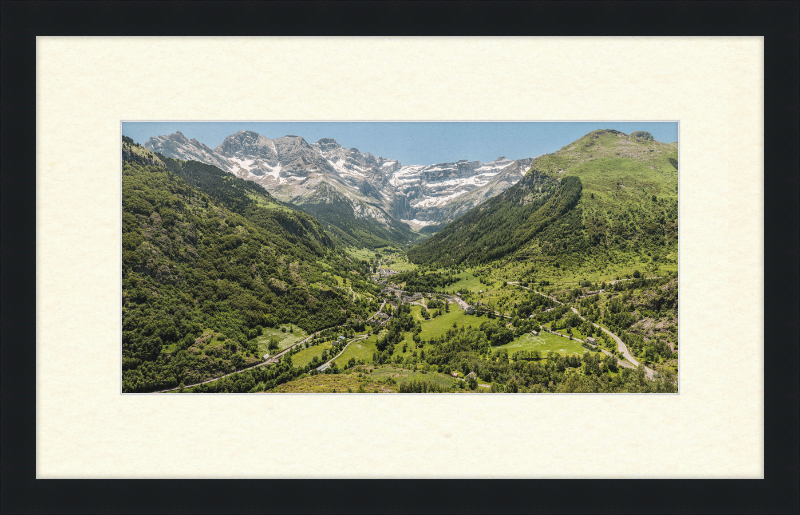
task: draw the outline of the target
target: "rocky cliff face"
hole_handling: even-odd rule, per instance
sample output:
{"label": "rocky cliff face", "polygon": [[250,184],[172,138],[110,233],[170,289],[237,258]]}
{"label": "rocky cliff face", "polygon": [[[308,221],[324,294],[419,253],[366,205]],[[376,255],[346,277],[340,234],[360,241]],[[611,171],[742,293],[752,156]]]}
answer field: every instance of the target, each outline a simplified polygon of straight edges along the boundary
{"label": "rocky cliff face", "polygon": [[[398,213],[402,219],[414,219],[419,222],[438,223],[449,221],[491,196],[486,193],[498,194],[515,183],[528,169],[531,159],[514,161],[501,157],[489,163],[462,160],[454,163],[445,163],[426,166],[409,166],[403,167],[393,174],[389,182],[395,189],[396,195],[403,197],[403,201],[396,204]],[[503,181],[498,181],[497,177],[502,177]]]}
{"label": "rocky cliff face", "polygon": [[230,171],[231,163],[225,158],[195,139],[187,139],[179,130],[171,135],[165,135],[152,137],[143,145],[149,149],[168,157],[185,160],[193,160],[216,166],[223,170]]}

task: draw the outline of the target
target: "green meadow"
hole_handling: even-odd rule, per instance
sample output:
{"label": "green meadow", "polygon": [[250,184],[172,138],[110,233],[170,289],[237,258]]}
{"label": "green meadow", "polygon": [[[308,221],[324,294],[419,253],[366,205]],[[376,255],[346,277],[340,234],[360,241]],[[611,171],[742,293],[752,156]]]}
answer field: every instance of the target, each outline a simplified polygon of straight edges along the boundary
{"label": "green meadow", "polygon": [[473,292],[477,292],[480,290],[486,291],[489,287],[480,283],[479,278],[473,275],[468,269],[455,275],[459,280],[455,283],[449,285],[444,289],[448,292],[454,293],[464,289]]}
{"label": "green meadow", "polygon": [[376,258],[376,254],[372,249],[364,248],[347,247],[344,249],[348,255],[359,260],[363,260],[370,261]]}
{"label": "green meadow", "polygon": [[[277,351],[269,351],[268,346],[270,339],[275,336],[278,340],[278,344],[279,348],[278,352],[287,348],[307,337],[308,335],[305,331],[295,325],[289,324],[284,324],[277,328],[266,328],[262,331],[262,335],[255,338],[261,356],[267,353],[273,354]],[[293,328],[293,332],[289,331]]]}
{"label": "green meadow", "polygon": [[[463,326],[476,327],[491,319],[485,316],[475,316],[467,315],[457,304],[451,303],[449,313],[444,312],[440,315],[429,320],[425,320],[421,315],[421,306],[415,305],[411,307],[412,316],[421,323],[422,330],[419,337],[422,341],[440,337],[453,327],[454,322],[459,327]],[[395,347],[393,356],[400,356],[404,359],[408,356],[412,355],[415,350],[421,350],[426,351],[432,346],[429,344],[421,344],[418,349],[413,340],[413,335],[410,333],[406,333],[403,342]],[[406,345],[406,352],[403,351],[403,345]],[[435,310],[429,310],[430,313]]]}
{"label": "green meadow", "polygon": [[333,341],[325,341],[327,342],[322,342],[316,345],[310,345],[307,349],[305,348],[296,353],[291,356],[293,366],[298,368],[303,367],[309,364],[315,356],[320,357],[325,350],[330,350],[333,346]]}
{"label": "green meadow", "polygon": [[387,257],[382,266],[382,268],[386,268],[400,272],[408,271],[416,269],[416,265],[408,261],[405,255],[396,255],[394,254]]}
{"label": "green meadow", "polygon": [[506,345],[493,348],[496,349],[503,349],[507,351],[510,356],[519,351],[529,351],[538,350],[544,358],[548,352],[552,351],[563,354],[573,354],[582,355],[586,350],[580,342],[543,332],[536,336],[529,334],[522,335]]}
{"label": "green meadow", "polygon": [[377,340],[377,335],[373,335],[365,339],[351,342],[340,356],[335,361],[335,362],[339,368],[346,366],[350,359],[363,360],[366,362],[371,362],[373,354],[377,349],[375,344]]}

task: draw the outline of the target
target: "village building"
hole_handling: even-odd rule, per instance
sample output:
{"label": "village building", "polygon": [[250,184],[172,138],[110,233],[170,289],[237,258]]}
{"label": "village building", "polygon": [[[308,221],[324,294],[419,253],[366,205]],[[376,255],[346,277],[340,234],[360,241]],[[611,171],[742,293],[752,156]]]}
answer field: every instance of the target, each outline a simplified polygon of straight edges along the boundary
{"label": "village building", "polygon": [[467,306],[466,310],[466,314],[469,315],[474,315],[475,313],[475,311],[473,307],[471,306]]}
{"label": "village building", "polygon": [[452,373],[451,371],[451,376],[456,377],[456,379],[459,375],[459,373],[455,371],[453,371]]}
{"label": "village building", "polygon": [[414,302],[419,300],[423,298],[423,295],[420,293],[416,293],[413,295],[405,295],[402,297],[402,301],[405,302]]}
{"label": "village building", "polygon": [[597,345],[597,341],[595,338],[591,337],[587,337],[586,340],[587,343],[593,345]]}

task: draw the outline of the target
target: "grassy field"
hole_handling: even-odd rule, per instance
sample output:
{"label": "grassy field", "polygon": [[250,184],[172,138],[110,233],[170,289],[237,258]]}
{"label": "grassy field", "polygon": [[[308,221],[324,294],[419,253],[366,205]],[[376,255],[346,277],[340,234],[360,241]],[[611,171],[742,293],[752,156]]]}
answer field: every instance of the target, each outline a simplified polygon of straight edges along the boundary
{"label": "grassy field", "polygon": [[[307,332],[296,326],[288,324],[284,324],[277,329],[273,328],[264,328],[262,335],[255,338],[258,345],[260,355],[262,356],[268,352],[273,355],[276,351],[268,351],[268,346],[270,338],[274,336],[279,339],[279,351],[287,348],[308,336]],[[294,332],[290,332],[290,328],[293,328]],[[287,330],[283,333],[281,329]]]}
{"label": "grassy field", "polygon": [[563,354],[575,354],[582,355],[586,350],[579,342],[547,333],[540,333],[539,337],[526,334],[505,345],[494,348],[507,350],[510,357],[515,352],[524,350],[527,351],[537,350],[545,356],[550,350]]}
{"label": "grassy field", "polygon": [[293,367],[302,367],[307,365],[312,361],[315,356],[321,356],[324,351],[333,347],[332,341],[327,341],[311,346],[296,353],[291,356]]}
{"label": "grassy field", "polygon": [[369,261],[373,260],[376,256],[375,251],[365,248],[346,247],[345,250],[348,255],[359,260],[365,260]]}
{"label": "grassy field", "polygon": [[338,367],[343,368],[353,357],[357,360],[364,360],[371,363],[373,354],[377,349],[375,345],[377,339],[377,335],[373,335],[368,338],[350,343],[341,355],[335,360],[334,360]]}
{"label": "grassy field", "polygon": [[479,278],[474,276],[470,271],[463,271],[454,276],[460,278],[457,282],[446,287],[446,292],[454,293],[464,289],[474,292],[481,290],[487,291],[488,287],[480,283]]}
{"label": "grassy field", "polygon": [[453,303],[450,306],[450,313],[445,313],[426,321],[421,316],[421,306],[412,306],[412,313],[417,320],[422,320],[422,331],[419,336],[423,339],[429,339],[442,336],[447,330],[452,329],[454,321],[459,326],[477,327],[490,319],[485,316],[475,316],[467,315],[457,304]]}
{"label": "grassy field", "polygon": [[382,267],[382,268],[386,268],[400,272],[414,270],[417,266],[407,261],[394,261]]}
{"label": "grassy field", "polygon": [[[427,340],[440,337],[453,327],[454,322],[459,326],[477,327],[490,319],[485,316],[473,316],[467,315],[456,303],[450,304],[450,313],[445,313],[426,321],[421,316],[421,306],[411,306],[412,315],[416,320],[421,320],[422,330],[419,337],[423,340]],[[415,345],[413,341],[413,337],[411,333],[406,333],[404,340],[395,349],[393,356],[399,355],[403,358],[411,355],[415,349]],[[428,344],[421,346],[421,350],[427,352],[432,345]],[[403,353],[403,343],[408,347]]]}

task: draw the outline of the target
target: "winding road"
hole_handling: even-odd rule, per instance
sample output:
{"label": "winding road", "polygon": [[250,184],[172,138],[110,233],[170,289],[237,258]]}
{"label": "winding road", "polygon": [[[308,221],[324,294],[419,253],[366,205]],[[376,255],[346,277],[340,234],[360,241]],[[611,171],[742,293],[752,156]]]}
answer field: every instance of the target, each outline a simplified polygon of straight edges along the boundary
{"label": "winding road", "polygon": [[[278,363],[281,357],[292,350],[296,346],[304,344],[322,332],[334,328],[345,327],[345,325],[339,325],[320,330],[299,341],[264,361],[248,367],[217,377],[200,382],[183,386],[189,388],[217,381],[230,376],[258,367]],[[620,338],[605,328],[593,322],[589,322],[594,326],[607,334],[616,342],[619,351],[627,361],[617,359],[620,365],[629,368],[636,368],[641,365],[631,354]],[[367,338],[367,335],[361,335],[349,341],[337,355],[318,368],[328,366],[344,352],[351,343]],[[528,287],[520,285],[518,281],[509,281],[508,284],[512,284],[536,293],[549,299],[560,305],[565,305],[555,298]],[[456,303],[465,311],[470,305],[459,296],[441,295],[447,299]],[[647,378],[652,380],[655,373],[650,367],[643,366]],[[385,299],[379,309],[366,320],[369,321],[381,312],[386,303]],[[159,391],[152,393],[164,393],[179,390],[180,386]],[[569,307],[582,321],[587,320],[579,313],[575,307]],[[610,352],[597,346],[593,346],[608,355],[613,356]],[[501,313],[495,313],[496,317],[513,318]],[[567,337],[554,331],[549,332]],[[582,340],[576,339],[576,341],[583,342]],[[488,387],[490,385],[479,385]]]}
{"label": "winding road", "polygon": [[350,344],[364,339],[368,337],[368,335],[361,335],[361,336],[351,339],[338,354],[327,362],[317,367],[315,370],[322,371],[329,367],[332,362],[336,360],[340,356],[341,356]]}
{"label": "winding road", "polygon": [[457,296],[443,295],[446,299],[450,300],[458,304],[461,309],[465,311],[469,306],[469,304],[460,297]]}
{"label": "winding road", "polygon": [[[622,340],[616,335],[607,329],[593,322],[589,322],[595,327],[601,330],[610,336],[617,344],[618,350],[628,362],[618,359],[619,364],[628,368],[636,368],[641,365],[632,355]],[[522,288],[527,289],[547,298],[561,305],[565,304],[552,297],[522,285],[517,282],[510,282],[507,284],[514,284]],[[655,372],[648,367],[642,365],[645,371],[646,378],[653,380]],[[577,315],[582,321],[587,321],[578,311],[575,307],[570,307],[571,311]],[[613,355],[605,349],[597,347],[603,352],[609,355]],[[556,334],[561,334],[550,331]]]}
{"label": "winding road", "polygon": [[[601,330],[610,336],[617,344],[618,350],[635,368],[641,365],[629,352],[627,347],[620,338],[605,328],[593,322],[589,322],[595,327]],[[648,367],[642,365],[644,367],[647,378],[652,380],[654,377],[654,371]],[[576,308],[571,307],[571,309],[581,320],[586,321],[586,319],[578,312]],[[627,366],[623,361],[619,362],[624,366]]]}

